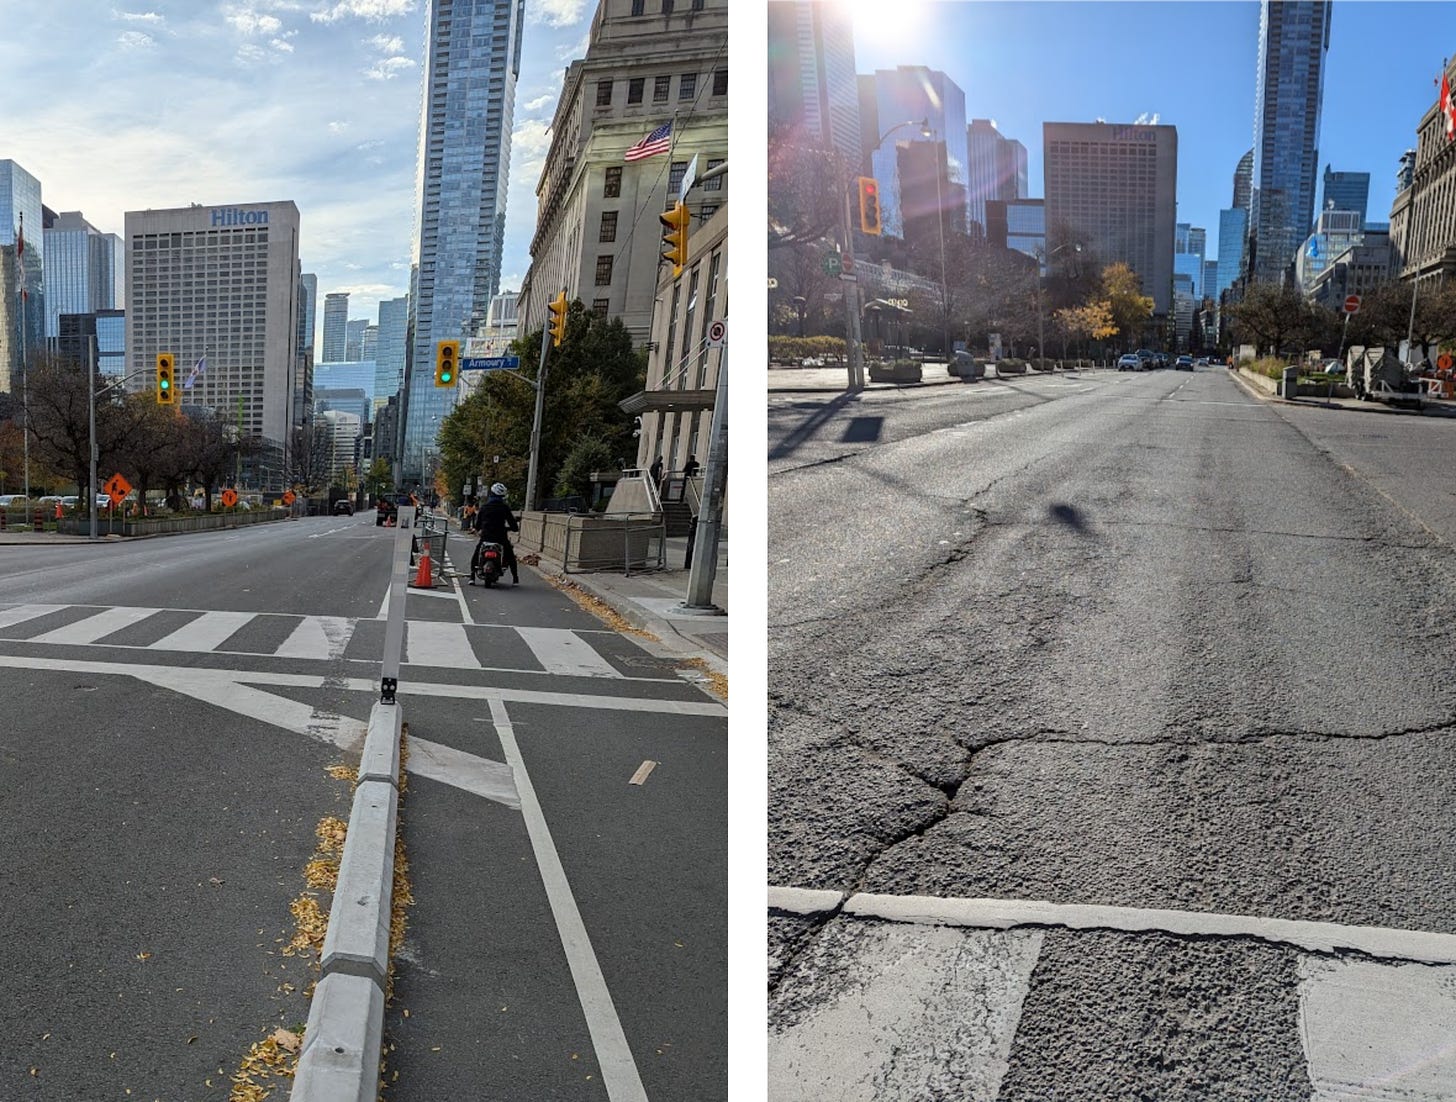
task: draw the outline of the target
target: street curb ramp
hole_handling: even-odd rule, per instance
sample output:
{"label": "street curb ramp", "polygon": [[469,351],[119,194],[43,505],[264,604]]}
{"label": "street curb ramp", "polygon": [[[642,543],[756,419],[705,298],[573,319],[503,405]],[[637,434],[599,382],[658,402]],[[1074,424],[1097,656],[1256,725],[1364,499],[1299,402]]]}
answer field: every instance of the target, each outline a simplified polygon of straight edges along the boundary
{"label": "street curb ramp", "polygon": [[390,918],[399,791],[402,705],[377,703],[373,704],[321,959],[322,976],[314,992],[290,1102],[373,1102],[378,1098],[385,995],[388,976]]}

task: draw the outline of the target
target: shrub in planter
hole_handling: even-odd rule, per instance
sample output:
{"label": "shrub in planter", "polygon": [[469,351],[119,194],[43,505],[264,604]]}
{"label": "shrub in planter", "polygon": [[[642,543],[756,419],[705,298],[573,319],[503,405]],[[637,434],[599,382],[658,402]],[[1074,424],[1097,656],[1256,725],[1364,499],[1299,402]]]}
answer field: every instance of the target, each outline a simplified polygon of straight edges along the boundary
{"label": "shrub in planter", "polygon": [[922,378],[922,368],[920,363],[912,360],[900,360],[888,363],[869,364],[869,381],[880,382],[919,382]]}
{"label": "shrub in planter", "polygon": [[1026,374],[1028,364],[1025,360],[1009,358],[997,361],[996,365],[997,373],[1002,375],[1009,374]]}

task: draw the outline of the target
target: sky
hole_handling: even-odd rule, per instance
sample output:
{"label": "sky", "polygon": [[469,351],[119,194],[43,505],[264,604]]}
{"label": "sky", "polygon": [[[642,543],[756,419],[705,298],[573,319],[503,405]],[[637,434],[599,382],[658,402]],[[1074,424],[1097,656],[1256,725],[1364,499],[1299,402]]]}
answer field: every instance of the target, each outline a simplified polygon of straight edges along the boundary
{"label": "sky", "polygon": [[[856,69],[861,74],[911,63],[945,71],[966,93],[966,118],[993,118],[1002,134],[1027,146],[1029,195],[1043,197],[1042,122],[1129,122],[1154,116],[1178,129],[1178,220],[1207,229],[1207,258],[1217,257],[1218,211],[1232,205],[1232,179],[1239,159],[1252,146],[1260,5],[1253,2],[1014,2],[932,3],[898,0],[891,20],[879,2],[854,0]],[[1334,0],[1326,65],[1318,168],[1371,173],[1368,221],[1388,222],[1400,154],[1414,146],[1419,119],[1439,99],[1439,78],[1447,51],[1456,50],[1456,4],[1394,0]]]}
{"label": "sky", "polygon": [[[302,270],[318,274],[319,294],[350,292],[350,317],[376,320],[378,301],[407,294],[416,215],[416,166],[427,14],[427,0],[118,0],[0,0],[0,119],[0,159],[11,159],[40,180],[44,205],[56,211],[80,211],[98,230],[122,234],[125,210],[291,200],[300,208]],[[548,128],[568,61],[584,55],[595,0],[527,0],[513,132],[501,289],[517,288],[526,273],[536,213],[535,189],[549,143]]]}

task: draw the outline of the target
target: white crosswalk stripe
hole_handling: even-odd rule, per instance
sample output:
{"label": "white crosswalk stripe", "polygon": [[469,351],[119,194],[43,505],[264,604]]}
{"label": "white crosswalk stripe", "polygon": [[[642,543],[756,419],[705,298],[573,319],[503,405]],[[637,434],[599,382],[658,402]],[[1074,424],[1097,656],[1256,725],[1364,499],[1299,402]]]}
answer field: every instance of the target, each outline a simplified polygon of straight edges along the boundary
{"label": "white crosswalk stripe", "polygon": [[0,610],[0,629],[7,628],[63,609],[69,606],[60,605],[31,604],[14,607],[10,609]]}
{"label": "white crosswalk stripe", "polygon": [[213,650],[253,619],[255,614],[241,612],[215,611],[206,613],[150,645],[150,649],[171,650],[190,652],[209,652]]}
{"label": "white crosswalk stripe", "polygon": [[578,676],[614,677],[623,676],[584,640],[569,629],[533,628],[521,627],[516,630],[548,673]]}
{"label": "white crosswalk stripe", "polygon": [[408,621],[406,625],[405,663],[439,668],[476,669],[482,668],[470,645],[464,625],[453,623]]}
{"label": "white crosswalk stripe", "polygon": [[274,652],[277,657],[323,659],[335,659],[342,655],[354,631],[355,620],[338,617],[318,616],[305,616],[283,644]]}
{"label": "white crosswalk stripe", "polygon": [[107,608],[94,615],[34,637],[31,642],[63,644],[89,644],[150,617],[161,610],[150,608],[128,608]]}

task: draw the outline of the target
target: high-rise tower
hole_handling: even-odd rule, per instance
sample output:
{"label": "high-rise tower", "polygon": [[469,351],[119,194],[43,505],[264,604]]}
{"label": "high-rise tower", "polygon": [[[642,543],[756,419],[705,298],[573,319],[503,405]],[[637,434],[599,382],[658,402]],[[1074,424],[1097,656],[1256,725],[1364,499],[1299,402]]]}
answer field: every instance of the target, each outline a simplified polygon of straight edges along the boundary
{"label": "high-rise tower", "polygon": [[414,332],[408,379],[403,389],[405,436],[400,476],[406,484],[423,482],[425,449],[433,447],[440,420],[453,408],[457,391],[433,386],[434,346],[440,340],[469,338],[485,324],[490,301],[499,289],[515,92],[520,63],[525,0],[430,0],[428,17],[427,48],[417,181],[416,287],[410,303]]}
{"label": "high-rise tower", "polygon": [[347,338],[348,306],[349,293],[345,292],[333,292],[325,296],[323,331],[323,349],[319,362],[344,362]]}
{"label": "high-rise tower", "polygon": [[1249,231],[1251,278],[1257,282],[1280,282],[1309,231],[1314,215],[1319,159],[1318,148],[1325,59],[1329,45],[1331,0],[1261,0],[1254,131],[1253,189],[1251,199]]}

